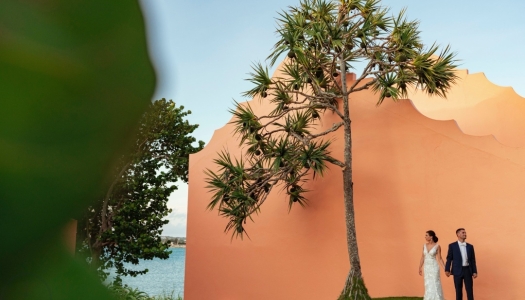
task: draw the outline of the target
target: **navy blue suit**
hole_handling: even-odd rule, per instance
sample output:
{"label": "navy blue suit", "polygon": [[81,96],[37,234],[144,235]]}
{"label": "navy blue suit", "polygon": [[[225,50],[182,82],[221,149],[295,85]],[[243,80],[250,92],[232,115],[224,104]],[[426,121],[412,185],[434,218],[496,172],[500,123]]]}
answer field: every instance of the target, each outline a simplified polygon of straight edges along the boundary
{"label": "navy blue suit", "polygon": [[454,282],[456,290],[456,300],[462,300],[462,294],[463,284],[464,282],[468,300],[474,300],[473,293],[473,280],[472,275],[477,272],[476,262],[474,248],[471,244],[466,243],[466,250],[467,254],[468,266],[463,266],[461,251],[458,242],[454,242],[449,245],[448,251],[446,259],[445,271],[451,273],[454,277]]}

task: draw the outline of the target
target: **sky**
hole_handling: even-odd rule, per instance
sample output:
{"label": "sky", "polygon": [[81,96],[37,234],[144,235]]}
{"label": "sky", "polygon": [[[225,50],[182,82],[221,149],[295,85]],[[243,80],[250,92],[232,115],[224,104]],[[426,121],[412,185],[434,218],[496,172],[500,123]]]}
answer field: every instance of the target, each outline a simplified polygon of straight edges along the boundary
{"label": "sky", "polygon": [[[252,86],[246,79],[253,63],[264,62],[277,38],[275,33],[277,12],[298,4],[299,0],[226,0],[140,0],[145,18],[150,55],[157,74],[157,85],[153,99],[171,99],[193,112],[188,118],[190,123],[199,125],[193,136],[208,143],[215,130],[225,125],[231,118],[228,109],[233,107],[233,101],[247,101],[240,95]],[[525,98],[525,58],[522,54],[525,46],[525,22],[521,19],[525,6],[525,1],[507,0],[492,1],[452,0],[431,1],[419,0],[382,0],[381,5],[391,8],[391,14],[397,14],[401,9],[407,8],[407,18],[419,20],[422,40],[427,46],[436,43],[443,46],[450,45],[460,61],[460,69],[468,69],[470,74],[483,72],[494,84],[513,87],[518,94]],[[177,183],[179,189],[171,195],[168,205],[173,211],[168,217],[170,223],[165,226],[163,235],[174,236],[186,236],[187,195],[188,187],[183,183]]]}

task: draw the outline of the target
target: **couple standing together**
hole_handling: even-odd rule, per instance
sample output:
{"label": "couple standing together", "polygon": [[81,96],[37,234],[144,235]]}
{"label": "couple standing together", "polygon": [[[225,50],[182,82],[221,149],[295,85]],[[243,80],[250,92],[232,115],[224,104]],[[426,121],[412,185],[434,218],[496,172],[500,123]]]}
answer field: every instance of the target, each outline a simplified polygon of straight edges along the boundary
{"label": "couple standing together", "polygon": [[456,292],[456,300],[463,300],[463,285],[465,288],[468,300],[474,300],[473,291],[473,279],[477,278],[477,270],[474,249],[472,245],[465,242],[467,236],[464,228],[459,228],[456,232],[459,241],[454,242],[449,245],[445,264],[441,256],[441,247],[437,244],[438,239],[434,231],[430,230],[426,232],[425,238],[427,242],[424,246],[419,268],[419,275],[424,274],[424,279],[425,291],[424,300],[444,300],[440,277],[440,265],[442,266],[447,277],[453,275]]}

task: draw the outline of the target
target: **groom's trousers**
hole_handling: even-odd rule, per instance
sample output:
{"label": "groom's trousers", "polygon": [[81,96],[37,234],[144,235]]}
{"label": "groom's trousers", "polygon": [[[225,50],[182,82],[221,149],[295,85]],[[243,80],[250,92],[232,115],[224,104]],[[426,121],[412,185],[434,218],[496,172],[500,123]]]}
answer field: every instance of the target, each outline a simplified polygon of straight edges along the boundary
{"label": "groom's trousers", "polygon": [[465,288],[468,300],[474,300],[473,291],[473,280],[472,273],[469,266],[467,266],[462,268],[462,272],[461,275],[454,275],[454,281],[456,292],[456,300],[462,300],[463,298],[463,283],[465,286]]}

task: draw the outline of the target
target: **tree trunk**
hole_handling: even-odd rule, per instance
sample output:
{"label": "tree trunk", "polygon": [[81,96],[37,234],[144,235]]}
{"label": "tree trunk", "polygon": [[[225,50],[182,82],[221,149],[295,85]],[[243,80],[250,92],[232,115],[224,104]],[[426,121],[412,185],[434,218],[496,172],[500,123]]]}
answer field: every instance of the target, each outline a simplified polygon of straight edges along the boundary
{"label": "tree trunk", "polygon": [[349,98],[347,92],[345,62],[340,58],[341,74],[341,81],[343,94],[344,118],[344,156],[343,181],[345,212],[345,221],[347,233],[347,246],[350,264],[350,268],[344,288],[339,296],[339,300],[347,300],[345,299],[359,300],[370,299],[362,277],[361,267],[356,234],[353,192],[352,167],[352,150],[351,123],[349,107]]}
{"label": "tree trunk", "polygon": [[359,255],[356,233],[354,204],[353,193],[352,168],[351,161],[351,131],[350,126],[345,126],[345,167],[343,171],[344,205],[345,203],[345,220],[347,235],[347,246],[350,264],[350,268],[344,288],[339,299],[342,300],[350,299],[355,300],[359,300],[370,299],[362,277],[361,266]]}
{"label": "tree trunk", "polygon": [[[91,224],[97,224],[96,219],[100,215],[100,226],[97,235],[91,236],[89,241],[90,245],[91,255],[91,266],[93,270],[97,271],[101,264],[101,257],[104,245],[101,239],[103,233],[107,231],[112,229],[112,224],[110,216],[108,214],[108,209],[110,197],[112,196],[114,188],[125,172],[132,163],[126,163],[119,172],[116,177],[111,184],[104,198],[103,199],[100,212],[95,212],[94,219]],[[95,234],[92,232],[88,232],[88,234]]]}
{"label": "tree trunk", "polygon": [[111,184],[102,203],[101,217],[100,236],[104,232],[110,229],[112,229],[108,225],[107,214],[109,203],[110,197],[112,196],[113,190],[116,185],[118,182],[122,177],[124,173],[128,168],[131,164],[131,162],[126,164],[125,164],[117,175],[113,182]]}
{"label": "tree trunk", "polygon": [[90,266],[96,272],[97,272],[99,267],[100,267],[101,262],[100,258],[102,253],[102,245],[97,241],[91,248],[91,258],[92,258]]}

